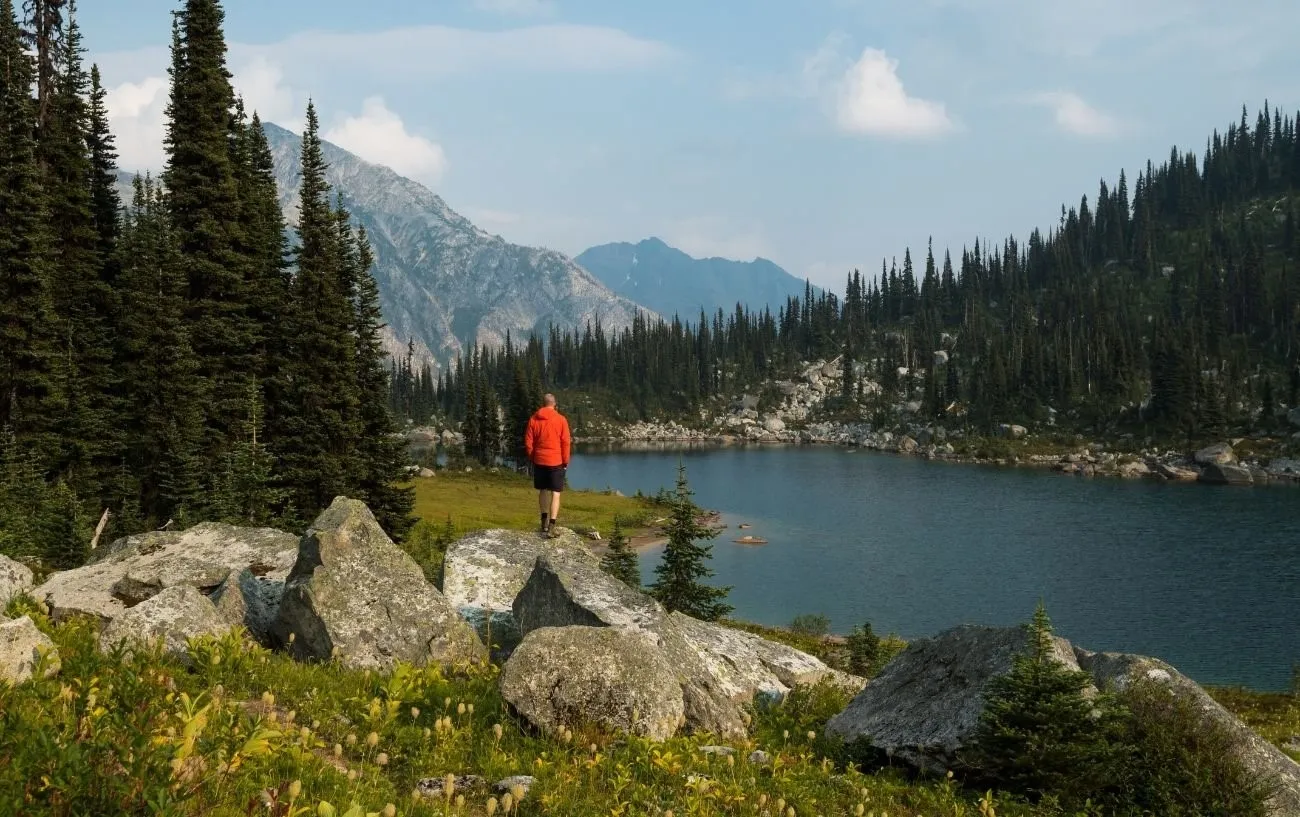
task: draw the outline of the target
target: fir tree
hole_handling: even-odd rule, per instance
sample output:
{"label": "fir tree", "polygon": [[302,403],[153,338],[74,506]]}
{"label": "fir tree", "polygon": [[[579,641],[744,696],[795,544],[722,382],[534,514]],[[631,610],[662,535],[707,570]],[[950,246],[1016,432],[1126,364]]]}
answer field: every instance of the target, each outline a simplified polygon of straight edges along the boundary
{"label": "fir tree", "polygon": [[655,569],[656,579],[649,592],[670,611],[678,611],[703,621],[714,621],[727,615],[733,608],[725,602],[731,587],[711,587],[700,582],[714,575],[706,563],[711,557],[711,545],[703,545],[697,541],[715,538],[719,531],[700,524],[697,519],[698,508],[690,498],[693,494],[688,485],[685,466],[679,462],[676,490],[671,496],[670,521],[667,528],[668,541],[660,563]]}
{"label": "fir tree", "polygon": [[640,589],[641,584],[639,560],[636,552],[630,546],[620,518],[616,517],[609,541],[607,553],[602,556],[601,565],[604,570],[631,588]]}
{"label": "fir tree", "polygon": [[30,94],[34,78],[31,60],[24,54],[12,0],[0,0],[0,428],[9,428],[21,446],[32,447],[51,462],[58,449],[55,422],[63,415],[56,318],[53,309],[47,203],[42,187],[33,136],[36,125],[34,104]]}
{"label": "fir tree", "polygon": [[275,484],[274,461],[261,435],[263,419],[263,403],[261,394],[255,380],[250,378],[247,389],[247,419],[241,436],[227,456],[226,467],[215,485],[212,515],[217,519],[238,525],[267,526],[276,521],[279,509],[283,507],[286,491]]}
{"label": "fir tree", "polygon": [[92,65],[90,76],[89,125],[87,140],[90,156],[90,173],[91,211],[96,232],[99,238],[98,253],[104,268],[104,278],[111,284],[115,279],[116,259],[114,255],[119,234],[122,203],[119,198],[116,181],[117,157],[114,137],[109,128],[106,95],[97,65]]}

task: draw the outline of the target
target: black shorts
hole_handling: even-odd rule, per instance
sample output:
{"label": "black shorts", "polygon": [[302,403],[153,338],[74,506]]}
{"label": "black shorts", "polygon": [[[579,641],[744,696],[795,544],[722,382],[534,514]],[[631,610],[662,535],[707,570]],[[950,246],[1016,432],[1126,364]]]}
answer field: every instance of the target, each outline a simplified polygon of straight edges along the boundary
{"label": "black shorts", "polygon": [[565,466],[547,466],[533,464],[533,480],[534,488],[538,490],[547,490],[559,493],[565,489],[566,471]]}

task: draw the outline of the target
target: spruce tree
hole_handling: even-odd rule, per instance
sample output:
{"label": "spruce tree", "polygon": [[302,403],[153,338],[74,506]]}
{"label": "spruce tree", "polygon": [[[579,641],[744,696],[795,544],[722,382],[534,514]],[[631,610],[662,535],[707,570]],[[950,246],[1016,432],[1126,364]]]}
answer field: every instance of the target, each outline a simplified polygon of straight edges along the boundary
{"label": "spruce tree", "polygon": [[90,156],[90,171],[91,211],[96,232],[99,238],[98,251],[103,267],[104,278],[111,284],[115,279],[116,259],[114,254],[120,230],[121,204],[117,189],[117,157],[114,137],[109,128],[106,94],[97,65],[92,65],[90,76],[89,118],[87,140]]}
{"label": "spruce tree", "polygon": [[53,462],[59,447],[56,422],[63,414],[57,322],[53,308],[47,202],[41,181],[34,138],[36,123],[32,96],[33,64],[22,48],[12,0],[0,0],[0,428],[8,428],[15,436],[18,445],[38,451],[46,462]]}
{"label": "spruce tree", "polygon": [[675,492],[671,496],[670,520],[667,529],[668,541],[660,563],[655,569],[656,579],[649,592],[670,611],[678,611],[703,621],[714,621],[727,615],[733,608],[725,602],[731,587],[711,587],[701,582],[714,574],[706,563],[711,557],[711,545],[700,544],[699,540],[713,539],[720,534],[718,530],[701,525],[697,520],[698,509],[692,500],[684,464],[679,462]]}
{"label": "spruce tree", "polygon": [[226,45],[223,31],[224,13],[218,0],[188,0],[177,14],[172,48],[171,85],[165,141],[167,162],[163,178],[170,213],[187,271],[186,317],[199,370],[199,380],[204,386],[205,440],[203,451],[212,463],[219,463],[242,423],[247,373],[254,370],[255,331],[249,312],[247,257],[239,252],[240,203],[235,164],[231,158],[234,96],[226,63]]}
{"label": "spruce tree", "polygon": [[640,589],[641,585],[640,570],[638,555],[631,547],[622,525],[621,519],[616,517],[609,541],[607,553],[602,557],[601,565],[604,570],[631,588]]}
{"label": "spruce tree", "polygon": [[195,360],[184,315],[186,283],[178,237],[174,233],[165,202],[152,180],[135,178],[134,197],[119,243],[118,262],[122,310],[116,328],[116,359],[125,388],[119,417],[124,448],[124,461],[135,480],[116,480],[120,487],[138,481],[139,495],[122,494],[117,501],[119,508],[136,509],[143,518],[159,523],[198,510],[203,414]]}
{"label": "spruce tree", "polygon": [[289,495],[294,518],[310,519],[336,497],[351,489],[357,463],[356,443],[361,429],[356,371],[356,339],[352,330],[356,320],[350,293],[342,291],[344,254],[340,247],[337,218],[331,206],[315,108],[309,102],[306,129],[302,141],[300,203],[296,268],[292,291],[293,309],[286,379],[287,402],[294,410],[276,416],[277,427],[269,430],[270,442],[282,465],[281,480]]}
{"label": "spruce tree", "polygon": [[240,438],[227,456],[226,467],[218,478],[213,493],[213,508],[209,509],[214,518],[237,525],[266,526],[276,521],[279,509],[283,506],[285,491],[275,485],[274,461],[261,435],[263,419],[263,400],[255,379],[249,378],[247,390],[247,419]]}

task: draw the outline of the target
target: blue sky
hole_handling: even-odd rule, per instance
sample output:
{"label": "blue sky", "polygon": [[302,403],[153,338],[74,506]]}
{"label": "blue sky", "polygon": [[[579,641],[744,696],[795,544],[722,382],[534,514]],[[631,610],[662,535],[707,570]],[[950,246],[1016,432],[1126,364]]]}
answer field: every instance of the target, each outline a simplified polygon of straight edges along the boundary
{"label": "blue sky", "polygon": [[[327,139],[424,182],[479,225],[512,241],[578,254],[589,245],[657,236],[693,254],[770,258],[799,276],[839,289],[849,269],[878,270],[882,258],[922,252],[930,236],[938,250],[1053,225],[1063,204],[1094,197],[1100,181],[1167,155],[1172,144],[1200,151],[1209,133],[1269,100],[1290,113],[1300,107],[1300,3],[1284,0],[966,0],[430,0],[416,4],[337,0],[228,0],[226,8],[231,70],[244,99],[267,119],[299,130],[308,95],[315,99]],[[101,64],[125,169],[159,167],[171,0],[81,0],[79,16],[92,58]]]}

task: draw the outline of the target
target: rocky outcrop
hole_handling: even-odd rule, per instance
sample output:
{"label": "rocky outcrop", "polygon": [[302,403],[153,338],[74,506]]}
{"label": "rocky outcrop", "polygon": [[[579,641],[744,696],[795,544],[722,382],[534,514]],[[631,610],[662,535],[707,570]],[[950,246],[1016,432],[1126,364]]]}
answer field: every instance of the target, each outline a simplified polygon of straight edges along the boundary
{"label": "rocky outcrop", "polygon": [[604,573],[599,567],[543,555],[537,559],[533,572],[513,604],[514,615],[524,633],[545,627],[608,627],[645,635],[673,668],[679,681],[686,724],[692,731],[729,735],[744,734],[744,707],[760,696],[781,697],[794,686],[827,679],[855,687],[861,681],[834,671],[814,657],[752,635],[666,611],[657,601]]}
{"label": "rocky outcrop", "polygon": [[547,554],[557,559],[582,562],[594,569],[599,569],[599,560],[578,535],[566,528],[559,528],[559,539],[543,539],[535,534],[502,529],[486,530],[461,538],[449,546],[444,561],[442,591],[447,600],[475,629],[485,644],[494,645],[494,657],[505,657],[523,636],[512,610],[514,601],[527,582],[538,556]]}
{"label": "rocky outcrop", "polygon": [[[874,748],[923,771],[940,774],[954,767],[959,750],[964,747],[975,730],[984,707],[984,695],[990,681],[1011,670],[1013,655],[1028,648],[1028,631],[1024,628],[1001,628],[960,626],[929,639],[915,640],[880,672],[846,708],[827,723],[827,732],[850,741],[866,737]],[[1072,670],[1079,668],[1069,642],[1054,638],[1054,657]]]}
{"label": "rocky outcrop", "polygon": [[1232,446],[1228,443],[1223,442],[1205,447],[1195,452],[1193,459],[1195,463],[1203,466],[1214,465],[1225,465],[1235,463],[1237,459]]}
{"label": "rocky outcrop", "polygon": [[211,596],[219,614],[233,626],[242,626],[253,639],[264,646],[273,646],[272,629],[277,617],[285,586],[284,580],[266,576],[257,576],[250,569],[230,571],[226,579]]}
{"label": "rocky outcrop", "polygon": [[[1014,654],[1029,649],[1028,628],[958,627],[928,639],[915,640],[841,711],[828,722],[826,732],[849,741],[863,739],[877,750],[927,773],[941,774],[957,765],[959,752],[970,743],[983,710],[990,681],[1010,671]],[[1280,786],[1274,801],[1276,815],[1300,815],[1300,767],[1224,709],[1197,685],[1164,662],[1142,656],[1094,653],[1073,646],[1063,638],[1053,637],[1053,658],[1066,668],[1085,671],[1093,678],[1093,689],[1122,689],[1138,681],[1159,682],[1173,695],[1192,701],[1208,723],[1219,724],[1233,736],[1232,749],[1252,770],[1272,776]]]}
{"label": "rocky outcrop", "polygon": [[1095,653],[1075,647],[1075,654],[1080,667],[1091,674],[1099,687],[1122,690],[1136,683],[1154,683],[1166,688],[1173,696],[1192,702],[1200,712],[1203,724],[1225,729],[1232,737],[1231,750],[1251,773],[1274,780],[1277,785],[1271,804],[1274,815],[1300,816],[1300,766],[1280,750],[1250,729],[1216,701],[1197,684],[1163,661],[1139,655],[1111,653]]}
{"label": "rocky outcrop", "polygon": [[130,646],[149,645],[161,641],[165,651],[178,657],[187,658],[187,640],[201,636],[219,636],[229,631],[233,625],[218,612],[211,600],[197,589],[188,585],[177,585],[168,588],[123,612],[106,625],[100,635],[100,648],[108,652],[124,641]]}
{"label": "rocky outcrop", "polygon": [[1255,480],[1251,470],[1244,466],[1229,464],[1215,464],[1211,463],[1204,466],[1199,476],[1199,481],[1211,484],[1228,485],[1243,485],[1248,486],[1253,484]]}
{"label": "rocky outcrop", "polygon": [[542,627],[528,633],[502,669],[500,687],[503,698],[529,722],[547,734],[589,724],[658,740],[672,737],[684,719],[683,698],[674,670],[647,633],[613,627]]}
{"label": "rocky outcrop", "polygon": [[33,587],[33,573],[29,568],[5,556],[0,553],[0,614],[11,599],[26,592]]}
{"label": "rocky outcrop", "polygon": [[218,523],[203,523],[182,531],[153,532],[114,541],[98,560],[79,568],[54,574],[33,592],[51,607],[51,616],[57,621],[73,615],[90,615],[109,622],[127,609],[170,587],[184,585],[210,593],[225,581],[231,570],[249,569],[255,575],[281,581],[286,577],[297,553],[297,536],[269,528],[244,528]]}
{"label": "rocky outcrop", "polygon": [[44,656],[45,677],[50,677],[59,671],[60,665],[59,655],[53,642],[39,630],[28,615],[9,621],[0,616],[0,680],[13,684],[18,684],[30,679]]}
{"label": "rocky outcrop", "polygon": [[323,660],[335,656],[348,667],[385,669],[402,660],[418,665],[484,661],[488,654],[471,627],[456,612],[441,593],[426,580],[420,567],[386,535],[364,503],[339,496],[316,520],[301,541],[297,558],[287,580],[272,636],[300,659]]}

